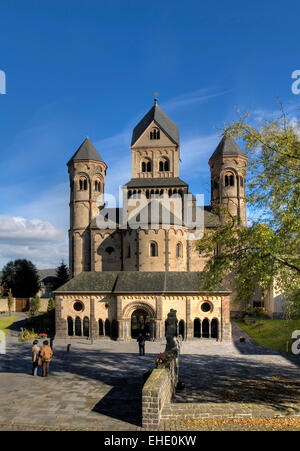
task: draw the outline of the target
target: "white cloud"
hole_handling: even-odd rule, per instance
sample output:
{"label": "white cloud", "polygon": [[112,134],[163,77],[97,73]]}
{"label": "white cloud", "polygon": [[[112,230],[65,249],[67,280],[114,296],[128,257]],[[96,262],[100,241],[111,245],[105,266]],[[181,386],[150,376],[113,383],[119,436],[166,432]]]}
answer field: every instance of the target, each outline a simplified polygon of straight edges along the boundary
{"label": "white cloud", "polygon": [[39,268],[56,267],[63,257],[66,262],[68,257],[67,252],[66,232],[57,228],[49,222],[38,219],[27,219],[23,217],[13,217],[6,215],[0,215],[0,263],[1,267],[10,260],[14,260],[20,258],[25,258],[31,260]]}
{"label": "white cloud", "polygon": [[197,103],[202,103],[213,98],[226,94],[232,91],[232,89],[218,92],[212,92],[215,91],[211,88],[205,88],[207,89],[202,89],[186,93],[182,95],[173,98],[168,101],[162,103],[161,107],[169,111],[174,110],[178,108],[182,108]]}

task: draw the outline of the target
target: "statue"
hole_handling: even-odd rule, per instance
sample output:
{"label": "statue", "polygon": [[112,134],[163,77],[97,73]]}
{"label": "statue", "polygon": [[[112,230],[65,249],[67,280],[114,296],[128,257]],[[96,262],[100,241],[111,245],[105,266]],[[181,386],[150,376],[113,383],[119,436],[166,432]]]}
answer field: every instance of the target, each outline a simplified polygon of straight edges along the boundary
{"label": "statue", "polygon": [[178,354],[178,343],[176,339],[177,326],[178,322],[176,315],[176,310],[172,309],[171,309],[167,316],[166,325],[167,328],[166,333],[166,338],[167,342],[166,347],[166,352],[173,353],[177,356]]}

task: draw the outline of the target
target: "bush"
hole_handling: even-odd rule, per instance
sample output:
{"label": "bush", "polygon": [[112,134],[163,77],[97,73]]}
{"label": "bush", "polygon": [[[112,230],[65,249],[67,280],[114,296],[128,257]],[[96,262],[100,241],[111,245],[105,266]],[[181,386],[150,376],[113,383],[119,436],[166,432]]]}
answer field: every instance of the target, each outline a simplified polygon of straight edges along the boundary
{"label": "bush", "polygon": [[262,307],[254,307],[252,311],[252,316],[256,318],[268,318],[268,315],[266,309]]}
{"label": "bush", "polygon": [[38,334],[34,332],[33,328],[30,332],[28,329],[24,329],[23,334],[21,333],[19,334],[18,339],[19,342],[24,342],[30,340],[32,340],[38,337]]}
{"label": "bush", "polygon": [[29,313],[31,317],[33,317],[37,315],[40,307],[40,299],[38,295],[36,295],[34,299],[31,300],[30,305]]}

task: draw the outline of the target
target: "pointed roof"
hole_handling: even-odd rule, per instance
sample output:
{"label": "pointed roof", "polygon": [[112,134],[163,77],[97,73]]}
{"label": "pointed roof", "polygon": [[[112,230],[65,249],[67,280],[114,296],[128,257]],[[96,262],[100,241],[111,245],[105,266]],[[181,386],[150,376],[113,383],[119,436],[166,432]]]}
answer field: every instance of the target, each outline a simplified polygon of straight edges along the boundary
{"label": "pointed roof", "polygon": [[211,161],[211,159],[226,155],[238,155],[246,157],[246,155],[244,151],[243,151],[232,137],[224,135],[222,139],[215,150],[210,158]]}
{"label": "pointed roof", "polygon": [[91,160],[101,162],[105,163],[104,162],[104,161],[101,157],[96,149],[88,137],[87,137],[69,161],[68,164],[72,161],[85,160]]}
{"label": "pointed roof", "polygon": [[147,128],[154,120],[160,128],[167,134],[172,141],[179,145],[179,130],[177,126],[164,112],[158,105],[156,99],[154,105],[136,126],[133,131],[131,145],[135,143]]}

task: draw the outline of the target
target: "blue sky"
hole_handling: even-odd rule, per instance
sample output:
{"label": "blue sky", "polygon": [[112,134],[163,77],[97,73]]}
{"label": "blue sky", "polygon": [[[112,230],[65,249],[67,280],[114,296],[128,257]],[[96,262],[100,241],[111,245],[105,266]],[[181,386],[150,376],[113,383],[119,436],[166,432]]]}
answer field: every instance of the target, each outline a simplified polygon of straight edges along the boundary
{"label": "blue sky", "polygon": [[292,72],[300,68],[299,39],[299,19],[300,7],[298,2],[268,1],[219,1],[211,2],[166,0],[162,1],[124,0],[115,1],[93,0],[2,1],[0,11],[0,69],[6,73],[6,95],[0,95],[1,171],[0,198],[0,269],[8,260],[22,257],[31,259],[40,268],[57,266],[61,258],[68,259],[66,240],[69,219],[68,202],[68,177],[66,163],[88,134],[108,166],[106,192],[115,193],[120,185],[129,180],[131,164],[130,141],[132,129],[153,104],[153,92],[159,91],[159,104],[180,128],[181,150],[181,178],[188,182],[193,193],[203,193],[209,204],[209,174],[208,159],[218,142],[222,126],[236,117],[236,109],[250,110],[257,121],[273,113],[277,108],[276,99],[277,95],[289,110],[295,112],[300,103],[300,97],[291,92]]}

